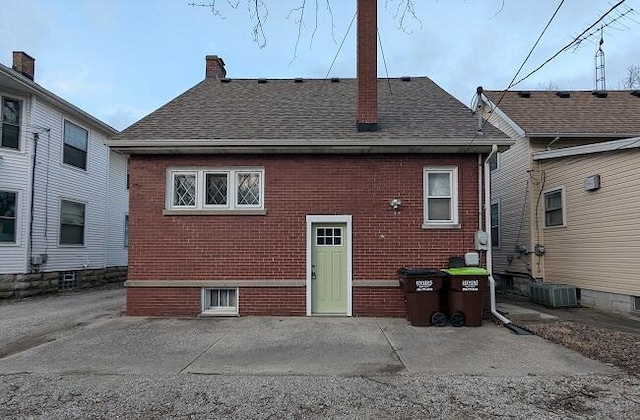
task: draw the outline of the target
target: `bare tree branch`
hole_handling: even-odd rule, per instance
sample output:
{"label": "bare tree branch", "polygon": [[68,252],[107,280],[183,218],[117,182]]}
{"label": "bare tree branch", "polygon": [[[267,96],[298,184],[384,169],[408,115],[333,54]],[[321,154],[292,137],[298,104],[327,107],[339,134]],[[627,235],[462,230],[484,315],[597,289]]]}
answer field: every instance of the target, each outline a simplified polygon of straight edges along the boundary
{"label": "bare tree branch", "polygon": [[633,65],[627,68],[627,74],[622,82],[623,88],[631,90],[632,89],[636,89],[640,88],[640,66]]}

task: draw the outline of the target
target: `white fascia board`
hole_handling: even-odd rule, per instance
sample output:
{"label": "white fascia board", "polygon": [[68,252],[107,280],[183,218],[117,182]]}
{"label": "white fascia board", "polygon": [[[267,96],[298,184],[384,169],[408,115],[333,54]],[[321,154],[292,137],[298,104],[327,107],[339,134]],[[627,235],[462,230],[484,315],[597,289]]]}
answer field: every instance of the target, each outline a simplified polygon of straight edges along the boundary
{"label": "white fascia board", "polygon": [[524,138],[526,135],[525,131],[517,124],[504,112],[495,104],[482,92],[481,98],[484,102],[490,106],[491,110],[491,114],[497,116],[503,120],[521,137],[518,138]]}
{"label": "white fascia board", "polygon": [[593,132],[532,132],[526,134],[530,138],[536,137],[551,138],[559,137],[566,138],[629,138],[639,136],[640,132],[633,132],[629,133],[619,132],[610,132],[612,133],[605,132],[601,133]]}
{"label": "white fascia board", "polygon": [[613,151],[619,150],[640,148],[640,137],[623,139],[586,145],[576,146],[546,151],[537,152],[533,154],[534,161],[565,157]]}
{"label": "white fascia board", "polygon": [[109,136],[117,135],[119,131],[79,108],[51,92],[45,89],[33,81],[23,76],[16,73],[4,65],[0,64],[0,74],[3,74],[16,84],[30,93],[41,96],[46,100],[53,103],[73,115],[87,122],[103,131]]}

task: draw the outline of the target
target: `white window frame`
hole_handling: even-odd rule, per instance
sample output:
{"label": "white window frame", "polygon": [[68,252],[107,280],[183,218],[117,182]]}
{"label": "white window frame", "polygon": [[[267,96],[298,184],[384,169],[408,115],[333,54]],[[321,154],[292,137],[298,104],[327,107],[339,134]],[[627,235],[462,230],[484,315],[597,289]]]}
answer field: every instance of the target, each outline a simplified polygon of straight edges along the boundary
{"label": "white window frame", "polygon": [[[543,205],[542,204],[543,211],[542,215],[543,219],[543,225],[545,229],[563,228],[567,226],[566,205],[566,191],[564,186],[552,188],[542,191],[542,195]],[[560,225],[548,226],[546,216],[547,212],[546,199],[547,194],[555,193],[557,192],[561,192],[562,218],[562,224]]]}
{"label": "white window frame", "polygon": [[[497,205],[497,210],[498,222],[497,226],[498,232],[497,237],[498,235],[498,244],[496,245],[491,236],[491,242],[492,248],[501,249],[502,242],[501,227],[501,200],[499,198],[491,200],[491,207]],[[491,227],[489,225],[489,235],[491,235],[494,227],[492,223],[492,219],[490,216]],[[490,209],[490,215],[491,217],[491,208]]]}
{"label": "white window frame", "polygon": [[[59,197],[58,216],[58,223],[57,246],[61,248],[86,248],[87,231],[88,209],[88,203],[85,201],[64,197]],[[84,215],[83,236],[83,240],[82,244],[61,244],[62,210],[62,202],[65,201],[84,205]]]}
{"label": "white window frame", "polygon": [[[188,167],[182,168],[167,168],[167,179],[165,209],[172,211],[198,211],[203,213],[208,211],[237,212],[241,212],[247,210],[251,211],[256,210],[260,211],[264,210],[265,192],[265,172],[264,168],[249,167],[200,167],[196,168]],[[237,204],[237,180],[239,175],[249,173],[258,174],[260,183],[259,187],[260,191],[259,203],[255,205],[245,205]],[[173,199],[175,191],[174,177],[178,175],[195,175],[196,179],[196,197],[194,206],[180,206],[174,205]],[[206,204],[206,174],[227,174],[227,205],[222,205]]]}
{"label": "white window frame", "polygon": [[13,95],[0,94],[0,137],[1,135],[2,117],[2,103],[5,98],[16,100],[20,102],[20,119],[19,132],[18,149],[0,146],[0,151],[4,152],[13,153],[25,153],[24,141],[25,133],[25,124],[24,122],[26,113],[25,108],[26,101],[24,97]]}
{"label": "white window frame", "polygon": [[[240,299],[239,288],[235,287],[217,287],[213,288],[202,288],[201,294],[202,310],[202,315],[221,316],[238,316],[239,312],[239,305]],[[236,296],[236,305],[233,307],[230,306],[226,307],[211,307],[211,291],[229,291],[234,289]]]}
{"label": "white window frame", "polygon": [[[459,213],[458,204],[458,166],[425,166],[423,172],[423,229],[440,228],[456,228],[460,226],[458,217]],[[448,220],[428,220],[428,202],[429,198],[428,193],[428,176],[432,173],[446,173],[450,175],[451,206],[450,219]]]}
{"label": "white window frame", "polygon": [[123,247],[128,250],[129,244],[129,230],[130,232],[129,225],[129,214],[125,212],[124,216],[123,227]]}
{"label": "white window frame", "polygon": [[20,214],[21,206],[20,202],[21,196],[21,192],[16,190],[6,189],[1,189],[0,191],[9,193],[13,193],[16,195],[15,216],[15,242],[0,242],[0,247],[15,247],[21,245],[20,241],[21,237],[20,233],[21,225],[21,219]]}
{"label": "white window frame", "polygon": [[501,154],[500,152],[496,152],[494,155],[496,160],[496,166],[494,169],[490,169],[490,173],[494,173],[500,170],[500,158]]}
{"label": "white window frame", "polygon": [[[86,173],[89,172],[90,164],[90,147],[91,131],[84,125],[80,124],[76,121],[69,118],[64,117],[62,118],[61,145],[61,150],[60,161],[63,166],[74,170],[79,171]],[[86,160],[84,169],[64,162],[65,138],[65,122],[68,122],[86,131],[87,133],[87,141]]]}

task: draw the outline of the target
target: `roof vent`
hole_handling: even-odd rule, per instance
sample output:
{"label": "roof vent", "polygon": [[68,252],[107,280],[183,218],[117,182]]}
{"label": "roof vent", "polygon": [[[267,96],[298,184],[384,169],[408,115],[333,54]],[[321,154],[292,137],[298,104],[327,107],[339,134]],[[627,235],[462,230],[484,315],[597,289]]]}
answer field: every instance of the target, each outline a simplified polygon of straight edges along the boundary
{"label": "roof vent", "polygon": [[331,80],[332,83],[336,83],[340,82],[340,81],[339,77],[332,77]]}
{"label": "roof vent", "polygon": [[220,82],[223,83],[230,83],[231,81],[231,79],[227,78],[224,78],[220,79]]}
{"label": "roof vent", "polygon": [[568,91],[557,91],[556,94],[558,97],[563,98],[570,98],[570,92]]}
{"label": "roof vent", "polygon": [[294,81],[294,83],[303,83],[303,78],[295,78]]}
{"label": "roof vent", "polygon": [[632,95],[636,97],[639,97],[640,99],[640,90],[635,90],[631,92],[631,96]]}
{"label": "roof vent", "polygon": [[519,91],[518,94],[519,97],[524,98],[529,98],[531,96],[531,92],[527,91]]}
{"label": "roof vent", "polygon": [[593,91],[592,94],[597,97],[600,98],[606,98],[608,95],[608,93],[603,91]]}
{"label": "roof vent", "polygon": [[401,79],[404,83],[405,82],[411,81],[411,77],[409,76],[402,76]]}
{"label": "roof vent", "polygon": [[260,84],[264,84],[267,83],[267,79],[263,78],[260,78],[256,81]]}

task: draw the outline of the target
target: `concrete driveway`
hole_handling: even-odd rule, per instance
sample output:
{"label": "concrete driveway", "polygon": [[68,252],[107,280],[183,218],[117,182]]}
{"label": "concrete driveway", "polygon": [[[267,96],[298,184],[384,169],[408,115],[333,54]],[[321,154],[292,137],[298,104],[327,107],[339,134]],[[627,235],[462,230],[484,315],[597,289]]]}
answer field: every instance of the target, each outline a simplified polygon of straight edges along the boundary
{"label": "concrete driveway", "polygon": [[100,319],[91,324],[55,340],[0,359],[0,374],[25,373],[172,374],[338,376],[370,376],[394,374],[465,375],[500,376],[610,374],[617,370],[535,336],[518,336],[504,328],[488,323],[479,328],[426,328],[412,327],[403,319],[379,318],[294,318],[258,317],[190,320],[116,317],[112,319]]}

